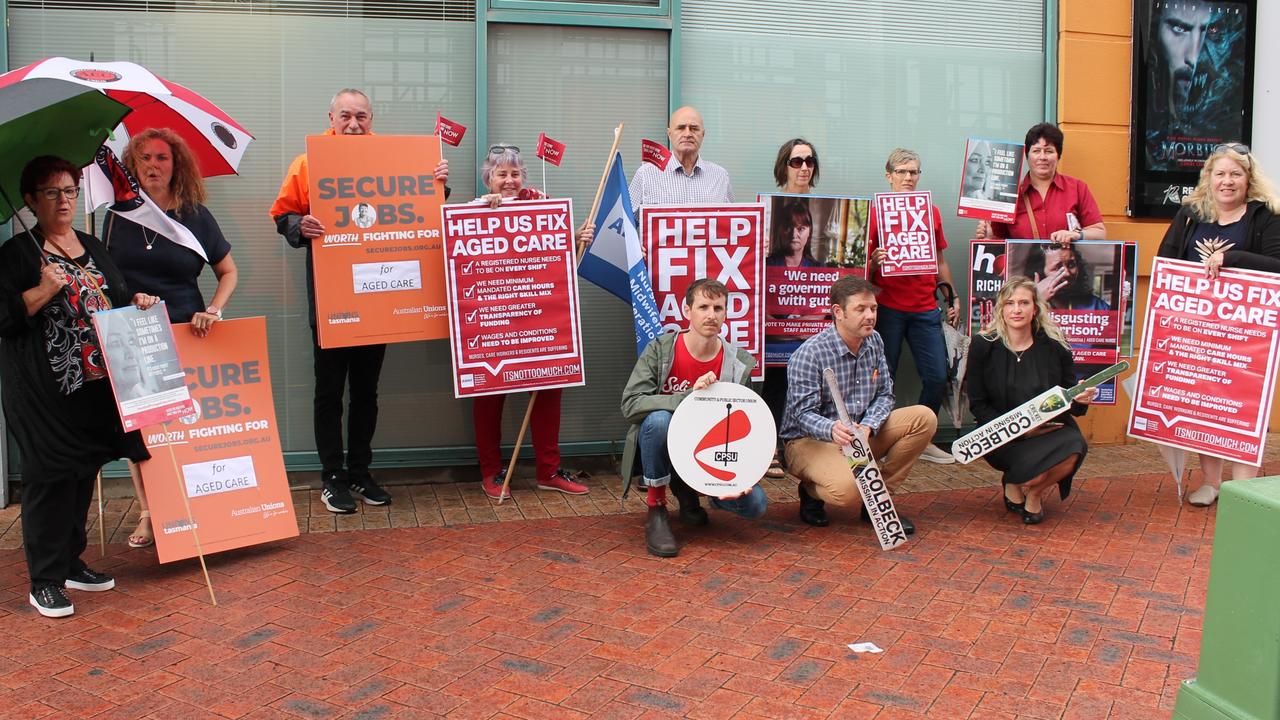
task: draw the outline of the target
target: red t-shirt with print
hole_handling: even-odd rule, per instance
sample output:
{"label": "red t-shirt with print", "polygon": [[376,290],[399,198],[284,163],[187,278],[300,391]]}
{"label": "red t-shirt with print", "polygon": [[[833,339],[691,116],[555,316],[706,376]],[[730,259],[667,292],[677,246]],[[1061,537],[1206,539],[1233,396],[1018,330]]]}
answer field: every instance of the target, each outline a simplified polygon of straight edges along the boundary
{"label": "red t-shirt with print", "polygon": [[673,394],[690,390],[693,386],[697,379],[709,372],[715,373],[718,379],[723,360],[724,347],[722,342],[720,349],[714,357],[707,361],[700,361],[693,357],[687,348],[683,334],[675,339],[675,354],[672,366],[660,389],[660,394]]}

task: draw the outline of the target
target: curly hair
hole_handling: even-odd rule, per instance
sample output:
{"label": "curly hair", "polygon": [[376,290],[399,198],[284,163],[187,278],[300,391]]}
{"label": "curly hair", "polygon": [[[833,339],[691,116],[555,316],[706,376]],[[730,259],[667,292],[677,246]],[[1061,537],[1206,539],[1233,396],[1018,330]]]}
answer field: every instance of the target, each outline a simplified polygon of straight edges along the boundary
{"label": "curly hair", "polygon": [[173,167],[169,190],[177,201],[175,213],[180,215],[205,202],[207,196],[202,176],[194,154],[184,140],[171,129],[163,127],[153,127],[139,132],[131,137],[122,159],[127,170],[136,177],[139,175],[138,164],[143,145],[154,139],[158,139],[168,144],[171,152]]}
{"label": "curly hair", "polygon": [[991,323],[980,332],[983,337],[990,341],[998,339],[1008,347],[1010,343],[1003,315],[1003,309],[1017,290],[1026,289],[1031,292],[1036,310],[1032,322],[1032,332],[1041,331],[1050,339],[1070,350],[1070,345],[1052,317],[1047,304],[1038,292],[1035,282],[1025,276],[1016,276],[1007,280],[1001,288],[997,296]]}
{"label": "curly hair", "polygon": [[1206,222],[1215,222],[1218,216],[1216,205],[1212,197],[1211,182],[1214,164],[1220,159],[1226,158],[1234,161],[1247,171],[1248,179],[1247,201],[1258,201],[1264,203],[1273,213],[1280,214],[1280,199],[1277,195],[1269,178],[1263,173],[1256,157],[1251,154],[1244,154],[1238,151],[1238,144],[1224,144],[1217,147],[1206,160],[1202,168],[1197,187],[1183,199],[1183,204],[1189,206],[1200,220]]}

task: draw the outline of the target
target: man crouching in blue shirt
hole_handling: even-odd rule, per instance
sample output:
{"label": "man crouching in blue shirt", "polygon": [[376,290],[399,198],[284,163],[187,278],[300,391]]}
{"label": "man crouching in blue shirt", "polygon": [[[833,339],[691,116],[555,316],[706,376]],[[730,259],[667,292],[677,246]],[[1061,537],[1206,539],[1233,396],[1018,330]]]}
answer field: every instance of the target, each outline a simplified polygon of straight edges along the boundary
{"label": "man crouching in blue shirt", "polygon": [[[824,503],[845,507],[861,501],[851,469],[840,447],[852,440],[853,429],[841,423],[823,374],[825,368],[833,368],[851,421],[864,430],[890,492],[901,483],[932,438],[938,421],[934,412],[921,404],[895,410],[893,386],[880,335],[875,331],[877,310],[876,287],[863,278],[844,277],[833,284],[830,294],[834,322],[829,328],[805,341],[792,355],[788,367],[788,395],[780,436],[785,444],[785,458],[789,474],[799,479],[800,517],[805,522],[818,527],[829,525]],[[915,533],[914,524],[899,515],[907,535]],[[862,508],[862,519],[869,522],[869,514]]]}

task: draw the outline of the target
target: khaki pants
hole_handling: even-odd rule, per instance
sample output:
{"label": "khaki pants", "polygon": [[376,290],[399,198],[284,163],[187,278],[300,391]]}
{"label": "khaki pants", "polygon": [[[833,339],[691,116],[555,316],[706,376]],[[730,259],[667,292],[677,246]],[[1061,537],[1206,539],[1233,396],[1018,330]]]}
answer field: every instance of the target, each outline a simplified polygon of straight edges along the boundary
{"label": "khaki pants", "polygon": [[[805,437],[789,441],[784,448],[788,473],[798,478],[810,494],[828,503],[839,506],[848,506],[861,501],[851,470],[839,446],[830,441],[823,441]],[[876,434],[869,438],[870,448],[879,462],[881,472],[889,491],[894,491],[906,476],[935,433],[937,424],[936,414],[925,406],[917,405],[894,410]]]}

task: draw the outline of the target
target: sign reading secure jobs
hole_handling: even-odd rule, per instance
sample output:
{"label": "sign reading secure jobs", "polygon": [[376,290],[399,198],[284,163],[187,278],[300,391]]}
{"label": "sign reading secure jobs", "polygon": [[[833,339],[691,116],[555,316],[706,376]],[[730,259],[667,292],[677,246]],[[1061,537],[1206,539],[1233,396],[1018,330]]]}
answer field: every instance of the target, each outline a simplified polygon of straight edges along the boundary
{"label": "sign reading secure jobs", "polygon": [[311,212],[324,224],[326,235],[312,240],[317,328],[321,347],[328,348],[445,338],[448,331],[444,293],[440,208],[444,194],[443,183],[434,180],[434,170],[440,159],[440,140],[433,136],[312,136],[307,138]]}

